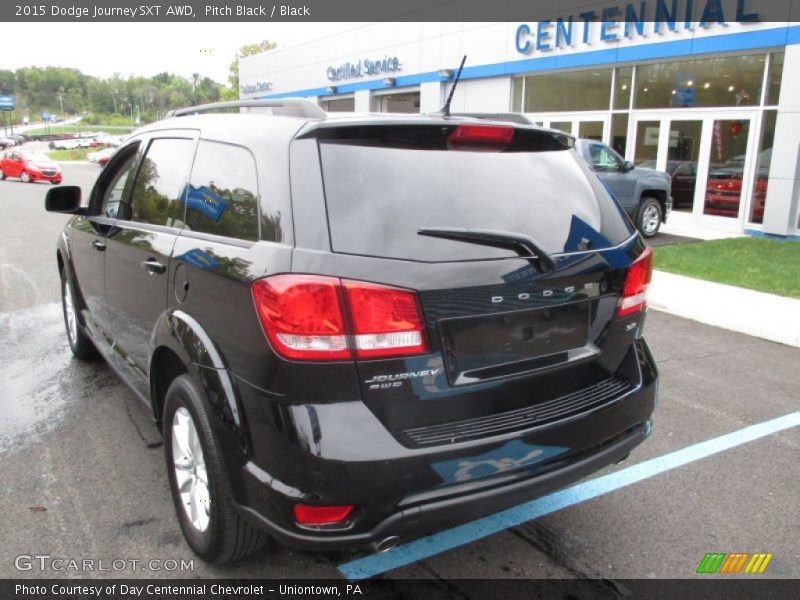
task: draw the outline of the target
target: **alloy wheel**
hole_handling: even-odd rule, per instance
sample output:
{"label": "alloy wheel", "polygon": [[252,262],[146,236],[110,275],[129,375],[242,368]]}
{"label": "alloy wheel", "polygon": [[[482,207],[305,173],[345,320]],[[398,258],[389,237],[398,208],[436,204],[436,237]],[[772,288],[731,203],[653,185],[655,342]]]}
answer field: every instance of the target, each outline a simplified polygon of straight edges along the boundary
{"label": "alloy wheel", "polygon": [[210,519],[211,502],[208,484],[208,478],[205,459],[197,430],[190,413],[186,408],[180,407],[174,414],[172,426],[172,455],[176,482],[182,505],[186,515],[194,528],[200,532],[204,532],[208,527]]}
{"label": "alloy wheel", "polygon": [[659,211],[655,205],[650,205],[645,208],[642,217],[642,228],[647,235],[654,234],[658,227],[660,218]]}
{"label": "alloy wheel", "polygon": [[64,283],[63,301],[64,307],[64,311],[67,333],[70,343],[74,345],[78,337],[78,325],[74,302],[70,285],[66,280]]}

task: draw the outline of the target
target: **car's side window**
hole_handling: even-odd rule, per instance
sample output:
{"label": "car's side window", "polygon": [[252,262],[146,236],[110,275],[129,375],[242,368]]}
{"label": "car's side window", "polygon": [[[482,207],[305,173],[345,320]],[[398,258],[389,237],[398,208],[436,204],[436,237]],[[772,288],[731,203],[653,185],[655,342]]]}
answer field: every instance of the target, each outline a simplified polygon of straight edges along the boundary
{"label": "car's side window", "polygon": [[121,217],[136,222],[175,227],[182,227],[184,218],[184,198],[186,178],[194,151],[194,141],[190,139],[176,138],[158,138],[151,141],[139,168],[131,195],[130,206]]}
{"label": "car's side window", "polygon": [[608,148],[601,144],[591,144],[589,150],[593,167],[599,171],[608,171],[619,170],[622,164],[618,157]]}
{"label": "car's side window", "polygon": [[114,173],[103,194],[100,211],[100,215],[111,218],[116,218],[119,210],[119,206],[123,199],[126,186],[131,176],[135,162],[136,156],[136,151],[131,151],[128,156],[118,170]]}
{"label": "car's side window", "polygon": [[192,171],[186,202],[186,225],[190,230],[256,242],[259,236],[259,219],[257,174],[255,160],[250,151],[243,147],[204,140],[200,140]]}

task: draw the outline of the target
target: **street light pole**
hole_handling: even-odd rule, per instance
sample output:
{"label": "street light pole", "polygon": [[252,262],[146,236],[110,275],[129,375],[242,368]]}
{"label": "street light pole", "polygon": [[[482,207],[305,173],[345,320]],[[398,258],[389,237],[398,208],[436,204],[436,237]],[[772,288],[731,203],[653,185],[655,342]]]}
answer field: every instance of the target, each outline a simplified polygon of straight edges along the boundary
{"label": "street light pole", "polygon": [[64,118],[63,99],[62,95],[60,94],[59,93],[60,106],[61,110],[60,115],[62,119]]}

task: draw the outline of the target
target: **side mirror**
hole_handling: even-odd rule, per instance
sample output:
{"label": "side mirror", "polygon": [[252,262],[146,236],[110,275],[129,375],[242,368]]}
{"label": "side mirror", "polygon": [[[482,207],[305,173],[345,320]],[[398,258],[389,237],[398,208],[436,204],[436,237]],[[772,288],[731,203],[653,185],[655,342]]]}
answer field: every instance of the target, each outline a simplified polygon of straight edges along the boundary
{"label": "side mirror", "polygon": [[48,190],[45,201],[45,209],[49,212],[53,212],[71,214],[83,214],[84,210],[81,207],[81,188],[77,186],[60,186]]}
{"label": "side mirror", "polygon": [[628,172],[634,169],[635,165],[630,161],[626,161],[623,163],[622,170],[624,172]]}

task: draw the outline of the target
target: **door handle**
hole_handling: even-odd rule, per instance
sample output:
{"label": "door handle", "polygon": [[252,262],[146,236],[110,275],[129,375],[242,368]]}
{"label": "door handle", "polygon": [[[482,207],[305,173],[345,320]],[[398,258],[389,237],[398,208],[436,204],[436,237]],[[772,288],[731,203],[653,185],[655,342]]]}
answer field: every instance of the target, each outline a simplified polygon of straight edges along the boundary
{"label": "door handle", "polygon": [[152,258],[141,262],[141,266],[145,269],[152,274],[161,274],[165,273],[166,269],[165,265]]}
{"label": "door handle", "polygon": [[106,243],[102,241],[98,240],[92,241],[92,245],[96,251],[104,251],[106,248]]}

